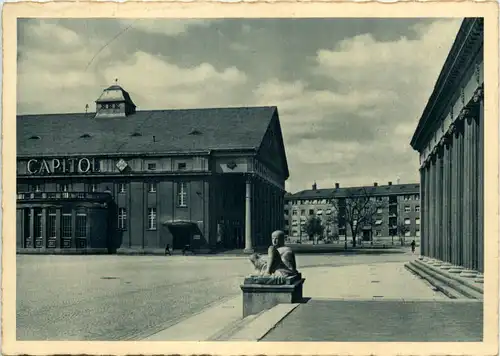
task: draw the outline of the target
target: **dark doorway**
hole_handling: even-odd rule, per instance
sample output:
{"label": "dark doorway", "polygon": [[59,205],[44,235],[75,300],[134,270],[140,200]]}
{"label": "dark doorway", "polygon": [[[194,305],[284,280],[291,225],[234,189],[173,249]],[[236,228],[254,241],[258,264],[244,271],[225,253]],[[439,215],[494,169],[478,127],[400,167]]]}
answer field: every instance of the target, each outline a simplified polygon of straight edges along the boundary
{"label": "dark doorway", "polygon": [[191,242],[191,227],[189,226],[184,226],[178,225],[180,226],[169,225],[169,229],[172,234],[173,238],[172,248],[175,249],[182,249]]}
{"label": "dark doorway", "polygon": [[371,231],[369,230],[363,230],[363,241],[370,241],[371,239]]}

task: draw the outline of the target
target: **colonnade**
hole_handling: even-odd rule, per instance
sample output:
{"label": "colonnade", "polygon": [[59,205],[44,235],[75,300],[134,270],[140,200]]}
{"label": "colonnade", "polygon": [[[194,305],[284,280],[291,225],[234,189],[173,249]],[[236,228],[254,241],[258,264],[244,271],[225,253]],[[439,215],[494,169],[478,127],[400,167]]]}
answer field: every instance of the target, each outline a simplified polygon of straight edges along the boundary
{"label": "colonnade", "polygon": [[257,245],[269,245],[271,242],[270,238],[273,231],[284,228],[284,217],[283,213],[284,207],[284,198],[285,190],[260,177],[250,175],[246,178],[245,201],[245,252],[252,252]]}
{"label": "colonnade", "polygon": [[425,161],[420,169],[421,183],[421,221],[422,225],[421,254],[473,270],[484,271],[483,207],[484,199],[484,146],[484,113],[482,88],[479,88],[471,102],[459,115]]}

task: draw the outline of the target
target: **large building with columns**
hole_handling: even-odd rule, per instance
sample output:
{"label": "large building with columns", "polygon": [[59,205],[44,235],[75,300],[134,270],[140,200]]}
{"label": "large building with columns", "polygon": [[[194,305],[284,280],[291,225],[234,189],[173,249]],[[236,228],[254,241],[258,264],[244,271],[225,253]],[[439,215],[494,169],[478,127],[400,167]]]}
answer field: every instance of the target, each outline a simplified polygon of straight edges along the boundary
{"label": "large building with columns", "polygon": [[277,107],[207,108],[203,109],[139,111],[127,91],[116,84],[104,90],[96,102],[96,112],[74,114],[20,115],[17,119],[17,252],[22,253],[111,253],[123,251],[143,252],[164,250],[167,244],[174,249],[182,249],[187,243],[196,249],[226,248],[251,250],[255,247],[269,245],[272,230],[283,228],[284,184],[289,175]]}
{"label": "large building with columns", "polygon": [[483,272],[484,264],[483,208],[484,200],[484,117],[483,26],[483,18],[466,18],[462,23],[452,47],[421,117],[411,142],[412,147],[420,153],[421,198],[422,202],[421,216],[422,224],[421,255],[444,261],[461,268]]}

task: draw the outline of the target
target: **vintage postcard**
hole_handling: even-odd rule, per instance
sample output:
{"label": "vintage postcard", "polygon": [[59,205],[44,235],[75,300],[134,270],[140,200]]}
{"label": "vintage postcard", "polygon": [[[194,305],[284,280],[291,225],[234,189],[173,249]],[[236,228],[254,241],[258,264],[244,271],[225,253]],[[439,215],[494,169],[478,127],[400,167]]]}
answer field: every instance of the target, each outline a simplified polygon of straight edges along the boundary
{"label": "vintage postcard", "polygon": [[495,355],[498,348],[498,2],[427,2],[375,3],[290,1],[239,3],[205,2],[61,2],[5,4],[3,14],[3,206],[2,354],[50,354],[405,355]]}

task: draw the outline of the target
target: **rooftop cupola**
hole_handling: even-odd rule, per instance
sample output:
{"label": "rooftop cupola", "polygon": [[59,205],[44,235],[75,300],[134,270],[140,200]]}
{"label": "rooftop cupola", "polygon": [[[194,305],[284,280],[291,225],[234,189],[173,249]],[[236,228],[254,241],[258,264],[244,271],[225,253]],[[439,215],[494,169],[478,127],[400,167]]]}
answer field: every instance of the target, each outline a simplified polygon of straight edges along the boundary
{"label": "rooftop cupola", "polygon": [[128,92],[118,85],[116,84],[111,86],[104,90],[100,97],[96,101],[96,118],[104,117],[125,117],[131,114],[134,114],[136,110],[136,106],[132,101]]}

